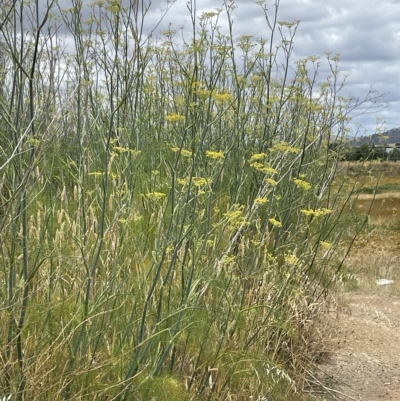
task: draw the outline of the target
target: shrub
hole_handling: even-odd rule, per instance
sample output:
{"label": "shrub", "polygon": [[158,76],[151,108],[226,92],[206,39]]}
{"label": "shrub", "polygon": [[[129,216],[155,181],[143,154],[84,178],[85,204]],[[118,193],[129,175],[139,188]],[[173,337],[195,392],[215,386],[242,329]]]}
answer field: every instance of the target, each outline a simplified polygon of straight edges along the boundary
{"label": "shrub", "polygon": [[[46,16],[49,28],[31,18],[33,36],[20,43],[24,27],[14,24],[20,10],[10,9],[2,30],[15,40],[6,40],[6,51],[14,56],[2,67],[8,72],[1,110],[2,179],[7,180],[7,213],[0,214],[2,255],[0,278],[1,388],[20,399],[39,400],[116,400],[195,399],[257,398],[274,394],[284,399],[302,386],[311,357],[310,346],[315,323],[322,309],[322,298],[340,269],[337,250],[344,232],[342,198],[329,190],[341,155],[340,147],[330,152],[329,142],[345,137],[351,99],[338,101],[338,56],[327,56],[332,75],[323,83],[316,82],[319,61],[313,56],[296,62],[292,75],[290,55],[298,22],[276,22],[270,26],[270,42],[223,36],[215,22],[221,11],[202,14],[197,22],[193,15],[193,37],[179,43],[173,30],[164,31],[162,40],[142,36],[134,2],[126,8],[117,2],[92,2],[90,21],[82,21],[83,4],[74,0],[72,8],[59,11],[63,22],[75,44],[74,51],[62,47],[56,30],[55,5],[49,6]],[[274,78],[281,55],[285,60],[284,75]],[[35,5],[23,4],[22,15],[36,15]],[[224,8],[231,31],[233,3]]]}

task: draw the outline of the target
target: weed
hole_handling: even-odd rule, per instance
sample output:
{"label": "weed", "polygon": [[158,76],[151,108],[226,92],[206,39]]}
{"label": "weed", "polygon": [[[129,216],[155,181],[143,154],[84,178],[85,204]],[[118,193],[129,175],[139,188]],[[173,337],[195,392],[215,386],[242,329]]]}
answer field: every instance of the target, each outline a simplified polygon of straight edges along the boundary
{"label": "weed", "polygon": [[[347,211],[354,211],[353,188],[346,188],[345,179],[332,185],[341,158],[340,146],[332,153],[329,144],[345,137],[354,100],[340,97],[338,58],[330,55],[326,61],[332,73],[323,84],[317,82],[318,64],[313,56],[291,64],[290,59],[297,22],[269,24],[271,40],[252,43],[248,36],[233,40],[233,2],[224,3],[230,38],[220,33],[217,22],[221,10],[196,16],[196,10],[188,3],[194,36],[174,43],[174,30],[165,31],[162,38],[144,37],[138,3],[96,2],[86,6],[74,0],[71,8],[60,10],[50,1],[41,21],[37,3],[14,3],[2,24],[5,52],[14,55],[3,65],[7,78],[1,96],[0,138],[2,175],[0,226],[2,255],[0,261],[0,387],[18,400],[67,400],[262,399],[270,395],[277,399],[294,399],[303,386],[313,351],[314,327],[323,310],[325,293],[343,274],[343,249],[361,229],[356,218],[356,232],[350,232]],[[71,40],[68,45],[59,38],[58,21],[62,22]],[[277,21],[278,6],[270,12],[263,7],[267,21]],[[80,16],[89,11],[91,18],[85,22]],[[281,57],[286,61],[282,72]]]}

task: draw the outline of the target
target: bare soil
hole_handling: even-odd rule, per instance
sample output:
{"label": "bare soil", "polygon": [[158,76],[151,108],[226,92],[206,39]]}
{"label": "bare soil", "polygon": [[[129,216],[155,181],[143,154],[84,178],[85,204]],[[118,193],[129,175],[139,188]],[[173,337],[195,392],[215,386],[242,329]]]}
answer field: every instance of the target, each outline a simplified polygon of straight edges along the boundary
{"label": "bare soil", "polygon": [[328,316],[330,337],[328,349],[329,353],[317,367],[318,372],[314,380],[320,383],[317,400],[360,400],[365,401],[400,400],[400,297],[384,295],[346,294],[343,297],[345,307],[340,312]]}

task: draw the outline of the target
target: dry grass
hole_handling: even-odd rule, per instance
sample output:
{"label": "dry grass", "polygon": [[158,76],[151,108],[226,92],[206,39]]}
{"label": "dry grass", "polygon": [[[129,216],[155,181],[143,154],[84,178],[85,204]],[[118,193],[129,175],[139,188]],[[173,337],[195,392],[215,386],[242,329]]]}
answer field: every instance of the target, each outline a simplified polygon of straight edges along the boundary
{"label": "dry grass", "polygon": [[[340,174],[348,174],[351,184],[364,173],[364,179],[358,179],[356,184],[360,191],[355,202],[357,214],[368,217],[368,221],[364,229],[355,242],[347,262],[348,269],[356,274],[358,278],[357,291],[364,293],[383,293],[395,295],[400,294],[400,217],[398,213],[400,208],[400,163],[388,162],[378,162],[364,163],[352,162],[341,165]],[[394,285],[378,286],[375,281],[381,278],[390,279],[395,281]],[[390,191],[385,192],[385,188],[390,188]],[[396,184],[399,188],[397,192]]]}
{"label": "dry grass", "polygon": [[376,225],[390,225],[396,222],[396,220],[399,216],[398,213],[400,209],[400,193],[383,193],[374,195],[362,194],[358,196],[356,203],[357,210],[362,214],[366,213],[369,214],[370,222]]}
{"label": "dry grass", "polygon": [[[363,218],[367,218],[367,222],[355,241],[345,264],[344,272],[350,276],[354,274],[357,278],[357,282],[349,280],[342,284],[337,286],[337,292],[330,297],[326,305],[326,313],[317,326],[319,337],[315,372],[310,373],[309,382],[310,400],[337,399],[338,393],[331,393],[332,398],[325,398],[329,390],[337,387],[335,380],[327,373],[326,366],[330,367],[335,353],[341,347],[345,331],[354,332],[354,328],[346,325],[346,317],[351,314],[351,307],[348,292],[356,292],[358,296],[370,296],[366,294],[387,295],[400,295],[400,217],[397,213],[400,209],[400,163],[388,162],[369,162],[364,164],[357,162],[347,162],[340,165],[338,175],[340,179],[347,175],[346,188],[342,188],[340,193],[345,199],[347,191],[353,187],[357,189],[354,201],[355,214],[349,215],[349,232],[353,231],[351,227],[354,215]],[[395,284],[384,286],[377,286],[376,279],[384,278],[394,280]],[[384,191],[388,186],[392,191]],[[377,187],[383,191],[376,191]],[[398,184],[399,190],[395,191]]]}
{"label": "dry grass", "polygon": [[[353,249],[347,262],[348,266],[357,274],[359,280],[358,291],[365,293],[383,293],[395,295],[400,294],[399,270],[400,248],[400,235],[387,229],[383,229],[379,226],[369,225],[364,232],[355,243]],[[376,279],[384,278],[394,280],[395,284],[387,286],[377,286]]]}
{"label": "dry grass", "polygon": [[375,177],[379,175],[386,177],[392,177],[397,178],[400,174],[400,163],[396,162],[386,161],[382,162],[374,160],[376,161],[362,162],[356,161],[348,162],[344,162],[340,165],[339,170],[339,174],[353,175],[354,176],[358,175],[361,173],[366,173],[371,172]]}

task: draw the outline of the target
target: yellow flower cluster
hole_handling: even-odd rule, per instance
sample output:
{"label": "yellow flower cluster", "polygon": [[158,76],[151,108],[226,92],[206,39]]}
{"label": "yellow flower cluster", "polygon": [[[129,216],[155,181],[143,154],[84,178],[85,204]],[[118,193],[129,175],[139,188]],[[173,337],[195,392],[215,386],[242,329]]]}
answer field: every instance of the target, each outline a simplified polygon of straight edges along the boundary
{"label": "yellow flower cluster", "polygon": [[255,169],[266,174],[276,174],[277,172],[275,169],[269,166],[263,164],[256,161],[256,162],[251,163],[250,166]]}
{"label": "yellow flower cluster", "polygon": [[93,7],[97,5],[97,6],[102,7],[104,5],[104,1],[103,0],[100,0],[96,1],[87,5],[89,5],[89,7]]}
{"label": "yellow flower cluster", "polygon": [[284,258],[285,262],[290,265],[297,265],[299,263],[299,259],[293,254],[289,254],[291,255],[285,255]]}
{"label": "yellow flower cluster", "polygon": [[254,200],[254,204],[255,203],[259,205],[263,205],[267,203],[268,201],[268,199],[266,198],[255,198]]}
{"label": "yellow flower cluster", "polygon": [[195,187],[200,187],[208,185],[209,181],[205,178],[199,177],[194,177],[193,176],[192,181]]}
{"label": "yellow flower cluster", "polygon": [[177,180],[178,184],[183,185],[187,185],[189,181],[186,177],[186,179],[178,178]]}
{"label": "yellow flower cluster", "polygon": [[[209,179],[208,179],[201,177],[193,177],[192,180],[193,185],[196,187],[203,187],[210,184],[212,181]],[[189,178],[178,178],[177,181],[178,184],[185,186],[189,184]]]}
{"label": "yellow flower cluster", "polygon": [[188,150],[184,149],[180,149],[179,147],[172,147],[171,150],[176,153],[178,153],[180,150],[180,154],[185,157],[190,157],[192,156],[192,152]]}
{"label": "yellow flower cluster", "polygon": [[281,152],[284,153],[288,153],[297,154],[300,152],[300,148],[295,147],[291,147],[287,142],[283,141],[280,142],[272,147],[272,150],[276,150]]}
{"label": "yellow flower cluster", "polygon": [[324,248],[328,249],[332,248],[332,244],[328,242],[324,241],[320,241],[321,246]]}
{"label": "yellow flower cluster", "polygon": [[224,102],[233,100],[233,96],[231,94],[225,93],[219,93],[221,94],[216,93],[212,93],[212,96],[215,101],[220,102]]}
{"label": "yellow flower cluster", "polygon": [[106,9],[111,12],[114,13],[118,13],[118,12],[120,9],[121,8],[117,5],[109,5],[111,6],[107,6]]}
{"label": "yellow flower cluster", "polygon": [[330,214],[334,211],[333,210],[324,208],[320,208],[318,209],[302,209],[301,211],[304,215],[318,217]]}
{"label": "yellow flower cluster", "polygon": [[272,225],[279,228],[280,227],[282,227],[282,223],[274,218],[270,218],[269,221]]}
{"label": "yellow flower cluster", "polygon": [[237,227],[240,227],[241,225],[245,225],[249,224],[246,220],[245,216],[243,214],[243,206],[239,205],[235,204],[237,205],[233,205],[233,209],[226,213],[224,213],[224,215],[227,219],[230,225]]}
{"label": "yellow flower cluster", "polygon": [[235,261],[235,257],[233,256],[224,255],[221,260],[221,264],[223,264],[225,266],[230,264]]}
{"label": "yellow flower cluster", "polygon": [[147,193],[146,196],[149,199],[155,201],[162,199],[166,197],[166,194],[159,192],[150,192],[152,193]]}
{"label": "yellow flower cluster", "polygon": [[136,150],[124,147],[116,146],[115,147],[114,145],[113,150],[120,153],[131,153],[133,155],[137,155],[141,153],[141,151]]}
{"label": "yellow flower cluster", "polygon": [[311,189],[311,184],[306,181],[299,179],[294,179],[294,182],[296,186],[300,189],[307,191],[307,190]]}
{"label": "yellow flower cluster", "polygon": [[200,81],[194,81],[191,85],[193,89],[197,89],[201,87],[202,86],[202,82]]}
{"label": "yellow flower cluster", "polygon": [[[87,175],[91,176],[98,177],[103,177],[105,174],[105,172],[95,171],[96,172],[91,172]],[[115,173],[111,172],[107,175],[113,180],[114,180],[119,176]]]}
{"label": "yellow flower cluster", "polygon": [[182,156],[186,157],[190,157],[192,156],[192,152],[188,150],[184,149],[182,149],[181,154]]}
{"label": "yellow flower cluster", "polygon": [[268,178],[266,178],[266,181],[272,186],[276,186],[277,184],[277,183],[274,179]]}
{"label": "yellow flower cluster", "polygon": [[251,163],[262,160],[266,157],[266,153],[261,153],[257,154],[253,154],[250,159],[250,163]]}
{"label": "yellow flower cluster", "polygon": [[213,151],[207,150],[206,153],[206,157],[213,159],[220,160],[224,159],[224,154],[223,152]]}
{"label": "yellow flower cluster", "polygon": [[39,146],[41,142],[39,139],[34,138],[30,138],[28,141],[31,145],[35,146]]}
{"label": "yellow flower cluster", "polygon": [[168,115],[165,117],[167,121],[172,122],[183,122],[185,119],[185,117],[181,115],[175,113],[171,113],[173,114]]}
{"label": "yellow flower cluster", "polygon": [[194,92],[199,97],[203,99],[207,99],[210,95],[212,92],[207,90],[201,89],[199,89]]}
{"label": "yellow flower cluster", "polygon": [[211,96],[217,103],[221,103],[233,100],[234,98],[231,94],[227,93],[218,93],[210,90],[204,89],[203,84],[200,82],[193,82],[192,85],[193,90],[194,88],[194,92],[199,98],[203,99],[207,99]]}

